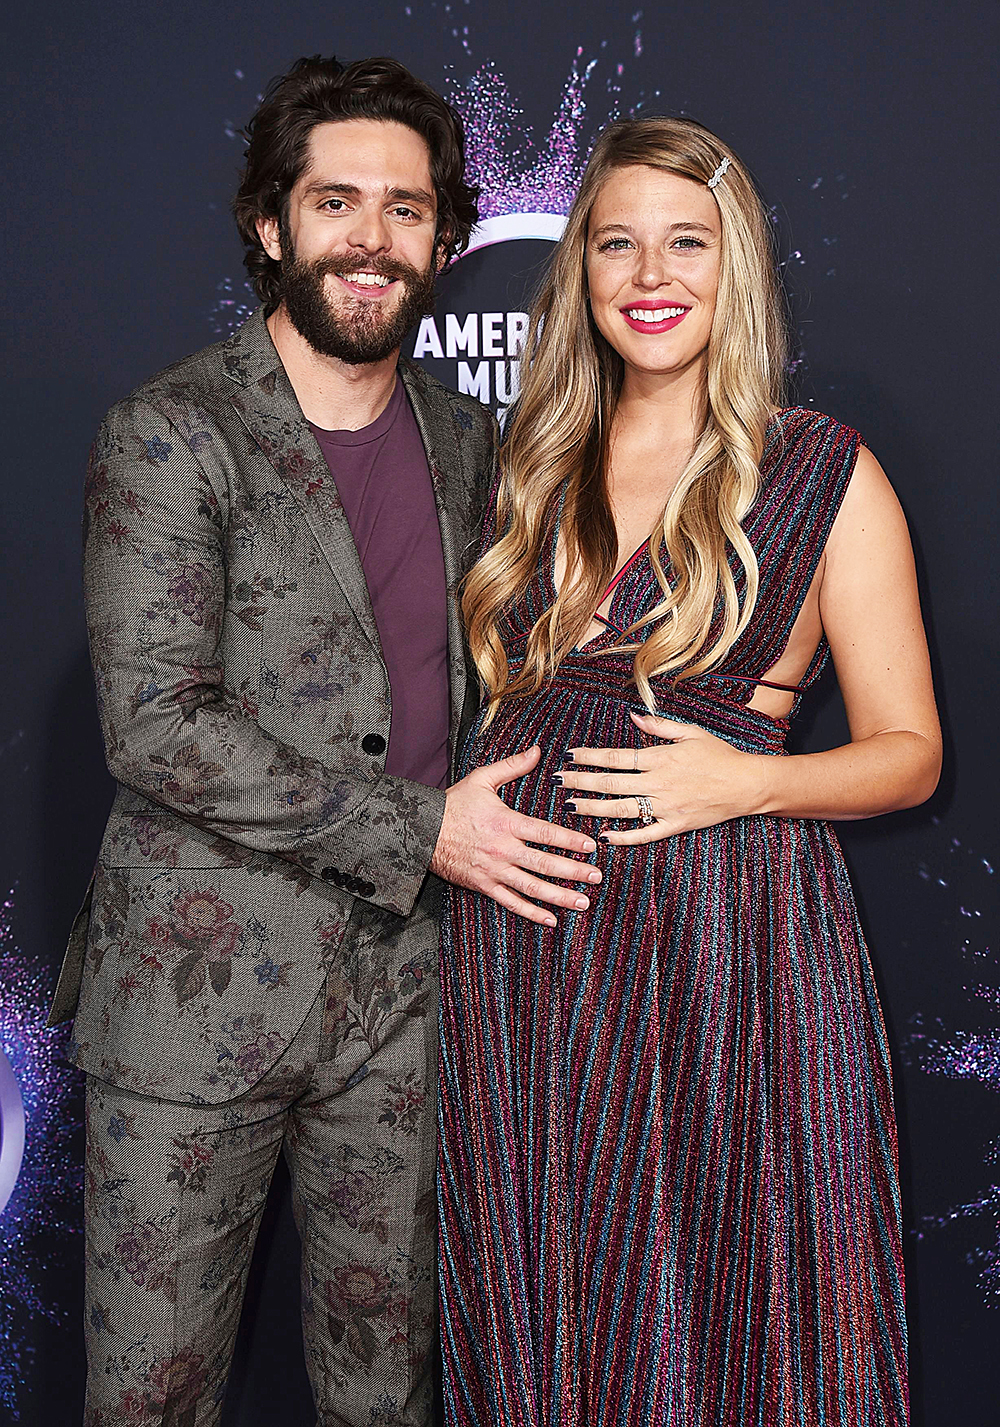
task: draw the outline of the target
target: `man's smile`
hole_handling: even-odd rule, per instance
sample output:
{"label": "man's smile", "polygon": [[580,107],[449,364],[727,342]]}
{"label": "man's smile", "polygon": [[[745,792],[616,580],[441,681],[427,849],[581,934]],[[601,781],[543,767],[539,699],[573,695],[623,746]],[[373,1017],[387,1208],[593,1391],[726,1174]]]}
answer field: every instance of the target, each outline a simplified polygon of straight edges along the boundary
{"label": "man's smile", "polygon": [[367,297],[372,297],[397,283],[398,279],[392,278],[380,273],[361,269],[347,274],[335,274],[340,282],[356,295]]}

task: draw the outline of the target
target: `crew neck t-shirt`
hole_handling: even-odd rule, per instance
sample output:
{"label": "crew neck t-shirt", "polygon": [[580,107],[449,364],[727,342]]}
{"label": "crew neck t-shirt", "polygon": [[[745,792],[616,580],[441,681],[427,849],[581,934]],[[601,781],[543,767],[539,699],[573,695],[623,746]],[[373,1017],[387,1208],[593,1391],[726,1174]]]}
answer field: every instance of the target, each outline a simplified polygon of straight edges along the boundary
{"label": "crew neck t-shirt", "polygon": [[449,683],[447,656],[447,594],[440,531],[428,464],[417,424],[400,377],[385,409],[371,424],[358,430],[325,430],[309,423],[336,484],[365,575],[390,684],[391,724],[385,772],[439,788],[446,787],[448,773]]}

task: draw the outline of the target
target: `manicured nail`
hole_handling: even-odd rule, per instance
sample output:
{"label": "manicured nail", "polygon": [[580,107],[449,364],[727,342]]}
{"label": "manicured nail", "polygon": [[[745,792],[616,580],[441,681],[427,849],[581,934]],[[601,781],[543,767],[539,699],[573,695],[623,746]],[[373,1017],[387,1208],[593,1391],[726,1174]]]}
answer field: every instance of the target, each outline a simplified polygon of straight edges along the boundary
{"label": "manicured nail", "polygon": [[588,876],[588,881],[593,884],[599,883],[603,879],[603,875],[599,869],[593,869]]}
{"label": "manicured nail", "polygon": [[550,778],[553,783],[559,786],[564,786],[565,782],[563,773],[559,772],[555,772],[550,775]]}
{"label": "manicured nail", "polygon": [[607,833],[599,833],[600,840],[606,843],[610,841]]}
{"label": "manicured nail", "polygon": [[547,916],[544,921],[545,925],[551,928],[555,928],[557,925],[557,919],[553,916]]}
{"label": "manicured nail", "polygon": [[575,900],[575,907],[580,910],[586,910],[589,906],[589,902],[587,898],[583,897],[580,897]]}
{"label": "manicured nail", "polygon": [[595,841],[587,839],[584,844],[584,851],[587,853],[591,853],[597,850]]}
{"label": "manicured nail", "polygon": [[577,811],[577,804],[575,799],[569,799],[565,801],[564,806],[574,811]]}

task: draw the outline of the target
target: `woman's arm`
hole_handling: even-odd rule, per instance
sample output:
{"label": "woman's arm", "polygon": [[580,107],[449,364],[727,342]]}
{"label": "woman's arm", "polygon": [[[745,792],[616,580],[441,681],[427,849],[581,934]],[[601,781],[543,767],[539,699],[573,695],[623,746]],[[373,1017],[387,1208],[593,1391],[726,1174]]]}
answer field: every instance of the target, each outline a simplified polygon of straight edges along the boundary
{"label": "woman's arm", "polygon": [[861,818],[920,804],[934,792],[941,767],[941,741],[910,541],[901,507],[878,461],[863,447],[828,541],[820,590],[820,612],[846,710],[851,743],[826,752],[766,761],[785,766],[765,770],[757,811],[792,817]]}
{"label": "woman's arm", "polygon": [[[635,792],[650,798],[657,821],[651,826],[601,834],[612,844],[642,843],[749,814],[762,813],[795,818],[858,819],[916,805],[932,794],[940,772],[941,744],[911,548],[901,508],[878,461],[863,447],[824,554],[819,597],[820,612],[847,712],[851,743],[825,752],[785,757],[747,754],[701,728],[651,716],[635,716],[638,727],[656,738],[674,740],[639,752],[638,773],[585,773],[568,766],[561,781],[582,795],[573,800],[578,813],[599,818],[636,816]],[[633,750],[572,750],[578,763],[598,769],[634,769]],[[612,794],[615,801],[587,798],[589,792]]]}

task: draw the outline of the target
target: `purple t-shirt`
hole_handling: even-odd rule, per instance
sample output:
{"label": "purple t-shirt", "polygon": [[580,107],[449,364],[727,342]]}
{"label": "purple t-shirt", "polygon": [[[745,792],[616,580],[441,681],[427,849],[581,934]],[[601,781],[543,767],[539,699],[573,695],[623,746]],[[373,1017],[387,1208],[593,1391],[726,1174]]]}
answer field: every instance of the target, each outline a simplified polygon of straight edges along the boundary
{"label": "purple t-shirt", "polygon": [[326,431],[310,423],[337,487],[364,570],[390,683],[392,713],[385,772],[439,788],[446,787],[448,773],[449,683],[447,656],[447,594],[439,525],[425,450],[402,380],[398,378],[387,407],[372,424],[358,430]]}

